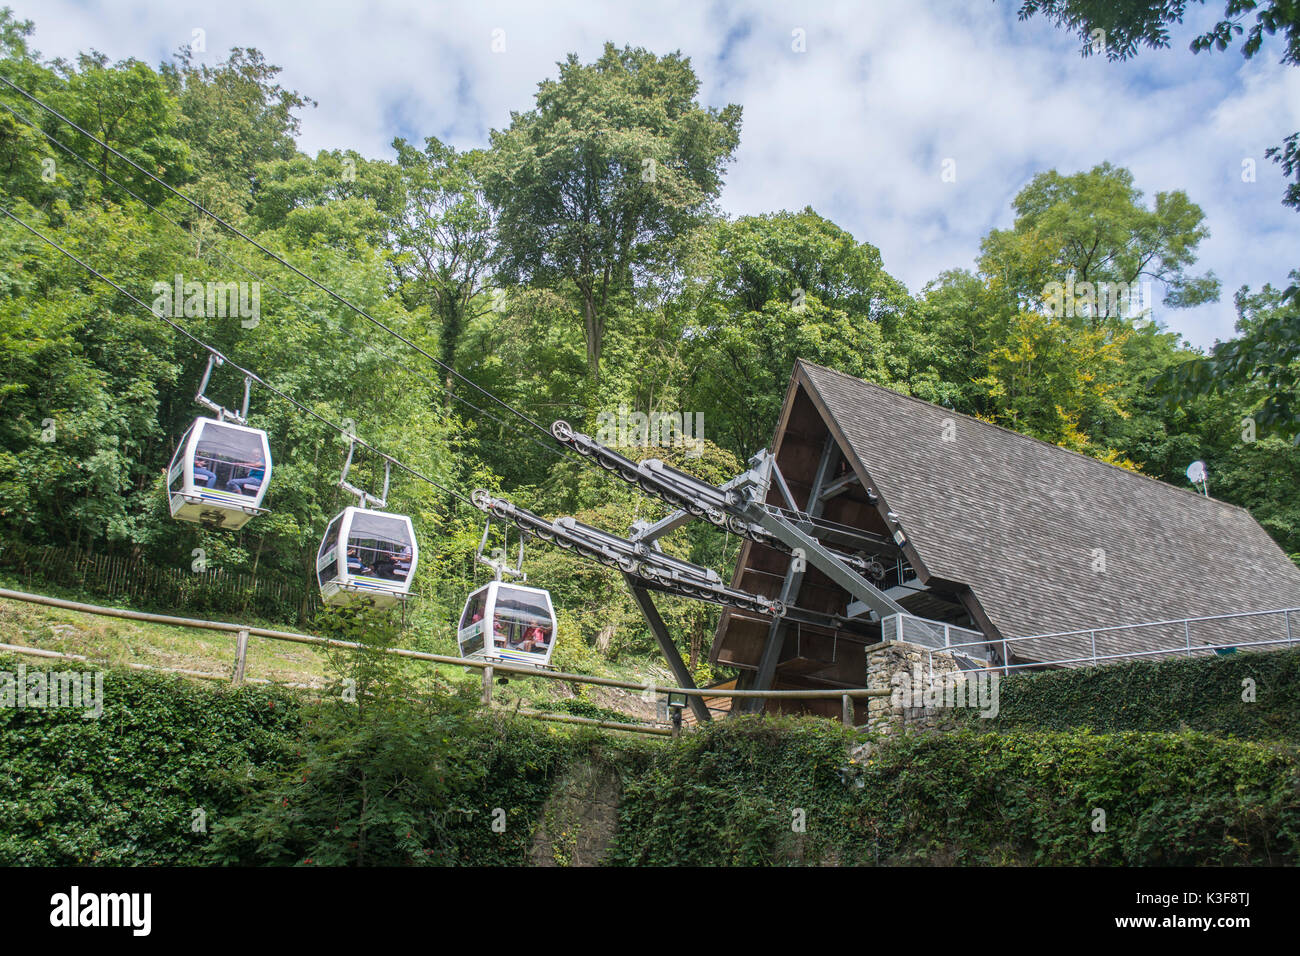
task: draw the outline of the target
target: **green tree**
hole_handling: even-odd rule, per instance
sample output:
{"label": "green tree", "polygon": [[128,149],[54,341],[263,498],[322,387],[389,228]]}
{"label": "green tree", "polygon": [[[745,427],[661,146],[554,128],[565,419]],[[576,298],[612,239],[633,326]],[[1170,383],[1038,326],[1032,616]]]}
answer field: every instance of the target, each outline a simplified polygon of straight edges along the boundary
{"label": "green tree", "polygon": [[[1039,307],[1049,283],[1092,290],[1091,295],[1075,293],[1075,300],[1093,299],[1084,309],[1094,328],[1113,310],[1106,290],[1118,287],[1136,289],[1140,281],[1158,281],[1166,287],[1165,305],[1184,308],[1218,298],[1218,283],[1212,274],[1193,276],[1186,270],[1195,263],[1198,244],[1208,235],[1203,212],[1181,190],[1157,193],[1153,209],[1145,206],[1130,171],[1104,163],[1089,171],[1066,176],[1053,170],[1036,175],[1014,198],[1015,222],[1010,230],[992,230],[981,244],[981,272],[999,277],[1001,286],[1022,307]],[[1126,297],[1115,304],[1127,306]]]}
{"label": "green tree", "polygon": [[975,382],[985,388],[993,409],[992,420],[1029,435],[1081,452],[1091,452],[1112,462],[1128,464],[1114,454],[1105,437],[1088,431],[1088,425],[1104,410],[1123,417],[1128,413],[1116,402],[1114,393],[1121,373],[1121,345],[1128,333],[1113,336],[1105,331],[1079,327],[1036,311],[1023,310],[996,316],[988,329],[992,347],[985,357],[988,372]]}
{"label": "green tree", "polygon": [[754,453],[771,438],[795,359],[803,358],[875,381],[889,381],[886,339],[910,301],[905,287],[884,270],[879,252],[873,245],[857,242],[849,233],[809,209],[739,219],[716,226],[712,276],[687,335],[690,342],[688,404],[713,411],[710,437],[741,457]]}
{"label": "green tree", "polygon": [[[952,269],[927,286],[913,308],[902,315],[894,375],[915,394],[1046,440],[1128,466],[1145,462],[1147,453],[1158,453],[1159,469],[1201,444],[1201,430],[1155,400],[1146,384],[1150,377],[1187,358],[1175,335],[1162,331],[1145,310],[1132,309],[1125,293],[1147,282],[1163,282],[1167,307],[1186,306],[1218,294],[1214,277],[1192,275],[1197,247],[1206,234],[1201,210],[1180,191],[1160,193],[1148,207],[1128,171],[1104,164],[1089,171],[1067,176],[1051,171],[1036,175],[1012,202],[1017,215],[1011,229],[993,230],[982,242],[978,273]],[[1167,425],[1177,428],[1178,440],[1162,441]]]}
{"label": "green tree", "polygon": [[899,385],[918,397],[973,415],[989,415],[992,410],[986,391],[977,380],[987,372],[986,356],[988,349],[986,321],[994,309],[993,297],[983,279],[970,270],[952,268],[928,283],[901,318],[893,343],[896,353],[894,376]]}
{"label": "green tree", "polygon": [[173,62],[162,65],[160,73],[180,111],[177,133],[189,146],[197,180],[210,192],[220,183],[239,204],[245,207],[257,188],[256,169],[260,164],[293,158],[297,153],[295,138],[301,126],[296,111],[315,102],[274,82],[281,68],[268,64],[258,49],[233,47],[226,59],[212,66],[195,64],[190,48],[183,46]]}
{"label": "green tree", "polygon": [[[21,262],[0,298],[0,362],[7,370],[0,394],[0,508],[20,534],[36,540],[85,545],[97,541],[139,542],[145,533],[148,494],[166,449],[159,421],[159,386],[174,382],[178,367],[161,324],[46,244],[7,221],[0,230],[6,261]],[[116,275],[129,286],[145,285],[173,270],[174,252],[150,227],[116,206],[93,203],[75,215],[65,200],[54,205],[48,218],[19,200],[14,213],[48,235],[58,231],[60,242],[82,258],[102,263],[123,263]]]}
{"label": "green tree", "polygon": [[[391,214],[390,233],[394,246],[393,264],[409,309],[426,309],[437,324],[440,360],[455,367],[458,347],[477,299],[482,309],[505,303],[489,293],[490,261],[493,250],[493,217],[475,171],[482,154],[461,153],[429,136],[422,151],[400,138],[394,141],[400,194]],[[449,397],[456,384],[449,372],[445,377]]]}
{"label": "green tree", "polygon": [[1167,370],[1156,380],[1170,402],[1181,402],[1198,395],[1228,395],[1238,401],[1242,413],[1249,414],[1262,433],[1284,436],[1300,446],[1300,314],[1300,269],[1290,273],[1294,283],[1283,291],[1266,284],[1261,291],[1252,295],[1245,286],[1234,296],[1238,314],[1237,337],[1215,345],[1208,356],[1195,357]]}
{"label": "green tree", "polygon": [[102,53],[79,54],[75,64],[56,59],[55,67],[65,82],[46,94],[49,104],[106,145],[99,146],[48,114],[41,113],[41,121],[58,140],[119,180],[138,195],[155,204],[167,195],[164,187],[135,168],[116,159],[109,146],[172,186],[184,182],[192,174],[189,146],[176,135],[179,118],[179,104],[159,74],[138,60],[130,59],[110,66]]}
{"label": "green tree", "polygon": [[540,83],[534,111],[512,114],[510,127],[492,133],[492,149],[483,168],[484,193],[499,213],[498,238],[503,274],[512,281],[525,281],[572,290],[581,306],[590,378],[598,383],[605,332],[613,302],[636,285],[639,272],[671,267],[675,244],[707,217],[722,185],[722,171],[739,142],[740,107],[704,108],[696,101],[699,83],[688,58],[675,53],[660,57],[642,49],[618,49],[609,43],[596,63],[584,66],[574,54],[560,65],[559,79]]}
{"label": "green tree", "polygon": [[1256,519],[1300,565],[1300,496],[1295,493],[1300,484],[1300,448],[1278,438],[1263,438],[1253,442],[1233,441],[1220,451],[1205,458],[1209,472],[1210,492],[1216,497],[1247,507]]}
{"label": "green tree", "polygon": [[353,151],[321,151],[314,159],[302,154],[262,164],[255,169],[258,187],[249,212],[255,231],[279,230],[289,244],[305,247],[313,244],[367,257],[373,249],[385,247],[389,238],[390,210],[398,176],[393,164],[365,159]]}
{"label": "green tree", "polygon": [[1191,353],[1178,335],[1153,324],[1140,324],[1129,332],[1119,348],[1123,368],[1112,392],[1115,410],[1100,409],[1090,427],[1112,448],[1129,460],[1139,463],[1145,473],[1179,485],[1185,484],[1187,464],[1199,458],[1210,460],[1238,437],[1240,414],[1234,413],[1230,401],[1220,396],[1194,396],[1179,404],[1166,403],[1150,385],[1151,378],[1184,361]]}
{"label": "green tree", "polygon": [[[41,135],[40,110],[7,87],[0,86],[0,103],[5,109],[0,111],[0,187],[8,196],[23,196],[34,206],[43,207],[56,198],[66,198],[69,184],[66,175],[56,176],[54,182],[48,181],[48,170],[64,172],[61,166],[62,155]],[[2,76],[19,86],[40,96],[42,92],[58,86],[59,80],[55,73],[40,63],[38,54],[29,47],[28,40],[34,32],[33,22],[16,20],[10,7],[0,8],[0,61],[3,65]],[[27,120],[18,119],[11,110]]]}
{"label": "green tree", "polygon": [[[1300,323],[1296,311],[1298,290],[1295,284],[1283,294],[1284,308],[1273,310],[1269,319],[1243,331],[1242,337],[1216,345],[1211,357],[1187,362],[1161,376],[1160,382],[1174,401],[1183,401],[1248,383],[1271,391],[1258,397],[1257,421],[1265,429],[1283,431],[1300,440],[1300,410],[1293,401],[1296,390],[1295,356],[1300,355]],[[1060,26],[1076,32],[1083,41],[1083,56],[1104,51],[1111,61],[1122,61],[1136,55],[1140,46],[1157,49],[1169,46],[1169,25],[1181,22],[1190,0],[1023,0],[1019,13],[1022,20],[1041,14]],[[1291,0],[1226,0],[1223,17],[1209,30],[1192,39],[1191,51],[1224,50],[1244,34],[1241,50],[1247,60],[1261,51],[1266,38],[1281,34],[1283,46],[1282,64],[1300,65],[1300,5]],[[1280,164],[1284,176],[1300,179],[1300,134],[1289,134],[1281,146],[1268,149],[1266,154]],[[1300,183],[1288,184],[1283,202],[1300,211]],[[1253,24],[1244,25],[1253,13]]]}

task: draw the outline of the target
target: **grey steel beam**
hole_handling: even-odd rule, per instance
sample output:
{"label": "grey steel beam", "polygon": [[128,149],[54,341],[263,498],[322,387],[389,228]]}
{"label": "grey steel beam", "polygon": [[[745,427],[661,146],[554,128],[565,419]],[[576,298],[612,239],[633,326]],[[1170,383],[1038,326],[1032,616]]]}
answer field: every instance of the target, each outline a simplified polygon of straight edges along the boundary
{"label": "grey steel beam", "polygon": [[[765,690],[771,688],[784,639],[784,627],[781,619],[772,619],[753,685],[755,689]],[[821,513],[822,503],[819,496],[832,466],[837,447],[833,436],[828,433],[818,464],[808,498],[808,515],[815,518]],[[780,601],[785,608],[792,605],[802,583],[807,562],[792,557],[782,585]],[[760,712],[766,704],[761,698],[750,701],[742,701],[742,710],[750,712]],[[776,475],[781,476],[774,460],[769,463]]]}
{"label": "grey steel beam", "polygon": [[834,582],[883,617],[894,613],[907,613],[904,609],[872,584],[849,568],[818,541],[778,516],[754,509],[754,520],[792,549],[801,549],[807,562],[812,564]]}
{"label": "grey steel beam", "polygon": [[798,511],[798,507],[790,489],[774,459],[765,449],[759,456],[765,456],[765,462],[776,482],[779,491],[788,508]]}
{"label": "grey steel beam", "polygon": [[859,482],[856,472],[851,470],[848,474],[827,485],[818,496],[818,500],[822,502],[828,501],[840,494]]}
{"label": "grey steel beam", "polygon": [[683,510],[679,509],[653,523],[643,520],[639,520],[633,524],[629,540],[636,542],[652,542],[663,536],[672,532],[694,520],[695,516]]}
{"label": "grey steel beam", "polygon": [[[769,690],[774,682],[775,671],[783,644],[787,627],[780,619],[771,622],[757,670],[751,685],[754,690]],[[761,712],[767,702],[760,698],[740,701],[740,712],[755,713]],[[798,592],[798,581],[802,579],[802,572],[790,576],[782,590],[782,594]],[[737,708],[733,704],[733,712]]]}
{"label": "grey steel beam", "polygon": [[[684,509],[679,509],[653,523],[642,521],[635,522],[629,537],[633,542],[652,542],[685,525],[697,517]],[[740,485],[743,480],[753,480],[753,463],[766,452],[760,452],[751,462],[751,470],[734,477],[719,486],[717,490],[724,493]]]}
{"label": "grey steel beam", "polygon": [[475,506],[504,520],[509,520],[526,533],[555,544],[625,573],[657,583],[658,587],[686,597],[777,616],[785,610],[764,596],[741,591],[723,585],[717,572],[667,554],[651,545],[639,544],[582,523],[571,517],[564,517],[549,521],[502,498],[495,498],[487,491],[478,488],[471,497]]}
{"label": "grey steel beam", "polygon": [[[843,560],[796,524],[764,508],[761,503],[750,500],[746,514],[757,524],[792,550],[802,554],[806,562],[810,562],[835,583],[881,616],[906,612],[902,607],[845,564]],[[809,494],[808,516],[814,518],[819,515],[824,503],[820,496],[826,485],[838,447],[832,434],[828,434]],[[773,650],[771,639],[764,653],[765,660],[771,654],[775,668],[775,655],[779,649]],[[774,638],[778,629],[774,626],[770,631]]]}
{"label": "grey steel beam", "polygon": [[[852,626],[861,623],[841,615],[810,611],[806,609],[785,606],[782,610],[781,618],[791,623],[847,631],[851,633],[861,633]],[[637,584],[649,590],[673,596],[684,597],[697,600],[706,600],[669,582],[661,581],[646,577],[639,571],[631,573]],[[771,611],[756,607],[739,607],[737,602],[708,601],[709,602],[729,607],[743,615],[766,618],[772,617]]]}
{"label": "grey steel beam", "polygon": [[[672,639],[648,591],[634,580],[630,575],[624,574],[625,580],[641,612],[654,636],[680,687],[696,689],[693,678]],[[711,715],[702,697],[691,695],[687,700],[698,721],[704,723],[711,721]]]}
{"label": "grey steel beam", "polygon": [[[881,557],[894,559],[901,553],[901,549],[892,539],[866,532],[862,532],[847,526],[832,524],[821,524],[800,518],[781,515],[793,526],[827,544],[863,551]],[[851,555],[839,554],[841,560],[852,559]]]}
{"label": "grey steel beam", "polygon": [[[557,440],[644,491],[672,504],[676,511],[660,521],[634,529],[632,541],[639,543],[659,537],[684,524],[689,516],[702,518],[717,526],[769,547],[784,548],[784,543],[755,522],[750,511],[756,505],[766,511],[765,499],[773,481],[787,504],[793,503],[793,498],[770,453],[762,452],[750,459],[748,470],[720,486],[716,487],[655,459],[633,462],[560,421],[553,424],[552,431]],[[890,538],[846,528],[818,530],[809,526],[808,532],[817,537],[834,537],[837,542],[876,554],[894,554],[897,547]],[[852,562],[849,555],[841,555],[839,560]],[[816,501],[810,500],[807,507],[812,508]]]}

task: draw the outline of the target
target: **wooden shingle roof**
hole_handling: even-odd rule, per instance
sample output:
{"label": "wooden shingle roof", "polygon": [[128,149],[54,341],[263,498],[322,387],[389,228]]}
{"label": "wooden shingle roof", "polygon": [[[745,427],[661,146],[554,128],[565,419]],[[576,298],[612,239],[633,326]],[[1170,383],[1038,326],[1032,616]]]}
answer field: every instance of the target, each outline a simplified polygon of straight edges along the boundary
{"label": "wooden shingle roof", "polygon": [[879,510],[897,515],[922,578],[967,586],[995,632],[1004,637],[1237,612],[1300,606],[1300,571],[1246,510],[1076,453],[801,360],[795,367],[795,382],[808,393],[861,477],[880,494]]}

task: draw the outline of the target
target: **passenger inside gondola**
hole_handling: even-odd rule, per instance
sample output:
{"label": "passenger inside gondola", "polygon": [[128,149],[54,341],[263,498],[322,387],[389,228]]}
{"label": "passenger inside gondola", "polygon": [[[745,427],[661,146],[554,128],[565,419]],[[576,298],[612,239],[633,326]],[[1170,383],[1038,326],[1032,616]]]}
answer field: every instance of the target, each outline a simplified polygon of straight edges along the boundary
{"label": "passenger inside gondola", "polygon": [[546,630],[540,626],[535,625],[525,630],[524,639],[520,649],[527,651],[545,651],[549,636]]}
{"label": "passenger inside gondola", "polygon": [[408,544],[402,544],[399,552],[393,556],[393,578],[405,581],[410,571],[411,563],[413,556],[412,547]]}
{"label": "passenger inside gondola", "polygon": [[264,476],[264,467],[251,463],[240,463],[232,467],[232,473],[241,468],[248,468],[247,476],[240,478],[233,478],[227,482],[226,488],[233,493],[245,495],[254,495],[260,487]]}
{"label": "passenger inside gondola", "polygon": [[549,609],[537,596],[517,589],[502,589],[497,598],[494,614],[494,632],[499,646],[527,653],[545,654],[549,648],[551,633],[551,617]]}
{"label": "passenger inside gondola", "polygon": [[217,476],[215,472],[210,469],[208,460],[201,458],[196,458],[194,465],[194,478],[196,483],[201,483],[206,487],[210,488],[215,487]]}
{"label": "passenger inside gondola", "polygon": [[375,576],[382,579],[394,579],[392,557],[388,552],[380,550],[369,550],[369,554]]}
{"label": "passenger inside gondola", "polygon": [[370,574],[371,568],[364,563],[358,553],[357,548],[349,548],[347,552],[347,566],[349,574]]}
{"label": "passenger inside gondola", "polygon": [[465,610],[460,626],[461,630],[483,620],[486,606],[486,592],[480,591],[471,598]]}
{"label": "passenger inside gondola", "polygon": [[383,580],[405,583],[410,573],[414,557],[414,552],[408,529],[404,522],[391,517],[370,513],[357,515],[349,533],[349,554],[355,554],[361,563],[368,566],[366,573]]}

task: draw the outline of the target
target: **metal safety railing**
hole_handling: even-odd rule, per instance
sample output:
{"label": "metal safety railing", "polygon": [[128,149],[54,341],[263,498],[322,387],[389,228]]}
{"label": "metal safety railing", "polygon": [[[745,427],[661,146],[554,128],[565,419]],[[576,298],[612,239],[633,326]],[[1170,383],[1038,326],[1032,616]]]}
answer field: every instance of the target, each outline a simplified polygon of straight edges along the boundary
{"label": "metal safety railing", "polygon": [[904,613],[885,616],[882,620],[882,640],[893,640],[915,644],[934,649],[949,650],[962,647],[964,655],[986,660],[989,656],[986,645],[990,642],[978,631],[943,622],[926,619]]}
{"label": "metal safety railing", "polygon": [[[1090,628],[1005,638],[981,638],[969,642],[945,643],[943,650],[984,649],[984,653],[970,653],[969,656],[986,657],[989,648],[1001,647],[1001,664],[990,664],[982,670],[1001,670],[1005,675],[1015,670],[1046,667],[1086,666],[1138,658],[1156,658],[1174,655],[1191,656],[1197,652],[1231,653],[1241,648],[1293,645],[1300,641],[1300,606]],[[1040,651],[1030,660],[1016,664],[1009,663],[1014,646],[1023,644],[1036,641],[1043,648],[1069,649],[1064,657],[1042,656]],[[1104,645],[1099,651],[1099,641],[1112,641],[1117,648],[1145,640],[1148,646],[1135,649],[1109,651]],[[1193,629],[1212,627],[1220,639],[1207,641],[1199,637],[1193,642]],[[1223,640],[1223,632],[1239,624],[1246,625],[1246,631],[1237,639]],[[1274,626],[1278,636],[1252,640],[1261,633],[1273,633]],[[1141,638],[1119,636],[1126,632],[1140,632]],[[1162,630],[1180,639],[1158,636]]]}
{"label": "metal safety railing", "polygon": [[[483,677],[483,703],[491,707],[494,678],[501,674],[638,691],[650,699],[678,697],[716,697],[782,699],[840,699],[842,707],[842,719],[846,726],[853,726],[854,700],[891,695],[890,689],[750,690],[662,686],[652,683],[542,670],[526,666],[443,655],[401,648],[381,648],[381,652],[413,660],[481,670]],[[270,684],[278,682],[246,677],[248,645],[251,637],[332,648],[356,650],[372,649],[365,644],[240,624],[178,617],[82,603],[54,597],[0,588],[0,598],[65,609],[82,613],[181,627],[225,632],[236,636],[235,660],[230,674],[219,674],[183,669],[128,663],[128,668],[175,673],[200,679],[228,682],[237,685],[245,683]],[[660,735],[677,735],[677,721],[672,728],[518,709],[520,715],[556,722],[596,726],[608,729]],[[0,650],[40,657],[91,660],[85,656],[11,644],[0,644]],[[311,685],[285,683],[280,685],[304,689],[320,689]]]}

